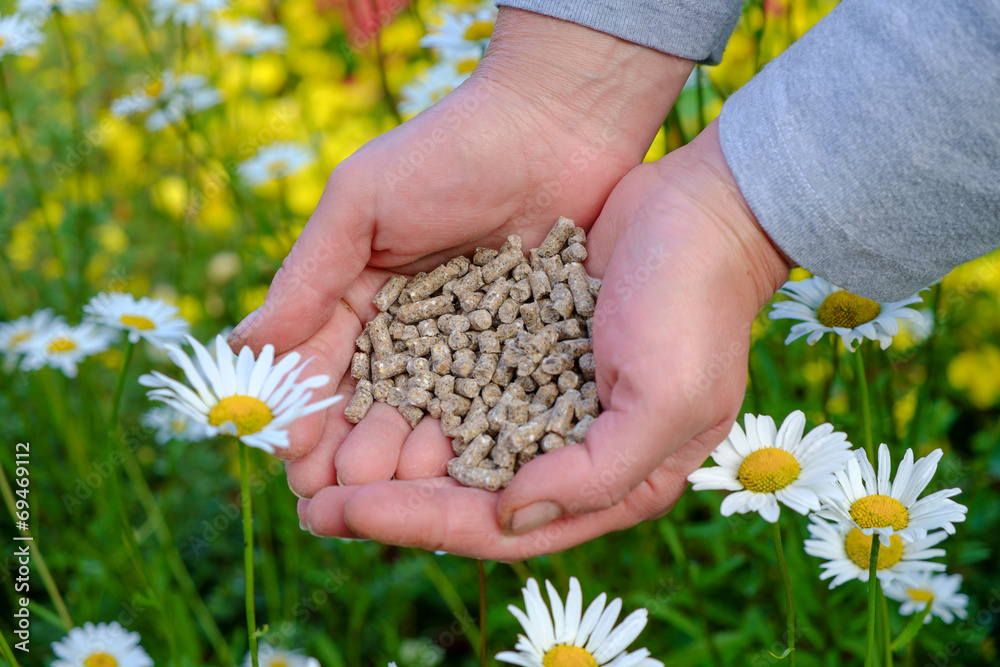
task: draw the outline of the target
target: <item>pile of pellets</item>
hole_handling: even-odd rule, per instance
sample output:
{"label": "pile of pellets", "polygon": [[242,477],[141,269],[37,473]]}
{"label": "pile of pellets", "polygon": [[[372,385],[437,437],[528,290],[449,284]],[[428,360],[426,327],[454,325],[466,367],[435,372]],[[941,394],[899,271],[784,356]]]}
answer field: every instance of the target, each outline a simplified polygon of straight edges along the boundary
{"label": "pile of pellets", "polygon": [[601,282],[584,271],[586,232],[562,216],[541,244],[524,257],[520,236],[511,235],[499,250],[478,247],[471,260],[461,255],[430,271],[413,277],[393,276],[372,299],[380,312],[360,335],[350,369],[357,389],[345,411],[346,420],[358,424],[376,400],[395,406],[413,428],[427,415],[440,420],[443,433],[451,439],[456,457],[448,462],[448,473],[462,484],[494,491],[509,484],[515,472],[537,455],[583,441],[589,427],[599,413],[591,339],[595,304]]}

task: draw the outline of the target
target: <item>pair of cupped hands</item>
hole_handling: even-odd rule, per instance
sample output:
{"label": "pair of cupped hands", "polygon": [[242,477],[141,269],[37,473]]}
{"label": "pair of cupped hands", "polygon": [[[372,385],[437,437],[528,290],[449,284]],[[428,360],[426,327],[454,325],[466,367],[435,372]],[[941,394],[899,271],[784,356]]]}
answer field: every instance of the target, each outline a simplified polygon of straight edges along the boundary
{"label": "pair of cupped hands", "polygon": [[728,434],[744,396],[751,321],[787,276],[789,266],[755,220],[723,158],[715,123],[689,145],[653,163],[639,165],[694,64],[580,26],[506,7],[500,13],[488,52],[471,78],[430,109],[366,145],[336,168],[310,221],[275,276],[263,305],[236,328],[230,340],[235,350],[249,344],[258,353],[266,343],[313,358],[309,370],[341,379],[316,392],[350,397],[354,385],[348,371],[357,336],[377,312],[370,299],[392,273],[414,274],[481,246],[498,248],[509,234],[520,234],[526,248],[536,247],[561,214],[588,228],[588,273],[603,278],[593,334],[597,388],[603,410],[584,442],[545,454],[519,470],[509,487],[498,493],[462,487],[445,473],[453,448],[429,415],[413,430],[394,407],[377,402],[356,427],[342,417],[347,401],[297,421],[290,432],[291,446],[281,451],[302,527],[319,536],[366,539],[495,560],[516,560],[564,549],[668,512],[687,485],[686,478]]}

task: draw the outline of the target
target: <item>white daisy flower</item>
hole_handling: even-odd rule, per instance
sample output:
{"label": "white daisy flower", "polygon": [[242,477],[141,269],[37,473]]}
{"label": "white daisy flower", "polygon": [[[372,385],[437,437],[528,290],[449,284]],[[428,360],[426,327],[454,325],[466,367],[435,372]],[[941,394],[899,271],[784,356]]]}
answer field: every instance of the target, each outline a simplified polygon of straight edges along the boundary
{"label": "white daisy flower", "polygon": [[189,442],[199,442],[210,437],[208,430],[202,422],[193,420],[190,416],[167,405],[153,408],[143,415],[141,419],[142,425],[154,431],[154,437],[157,443],[163,445],[173,440]]}
{"label": "white daisy flower", "polygon": [[[808,529],[812,538],[804,540],[804,550],[809,555],[826,560],[821,566],[820,580],[832,579],[829,589],[851,580],[868,581],[873,537],[848,524],[826,522],[812,514]],[[904,541],[897,535],[892,536],[889,545],[880,547],[877,559],[876,576],[883,585],[901,576],[927,570],[943,571],[946,565],[927,560],[944,556],[946,550],[934,547],[947,538],[947,533],[940,531],[911,542]]]}
{"label": "white daisy flower", "polygon": [[899,610],[901,615],[920,614],[930,603],[930,611],[924,619],[924,623],[930,623],[932,617],[937,616],[947,623],[952,623],[955,617],[962,619],[966,618],[969,599],[967,595],[958,593],[963,579],[961,575],[934,574],[930,571],[926,570],[913,575],[896,579],[888,583],[884,588],[886,596],[901,603]]}
{"label": "white daisy flower", "polygon": [[276,142],[262,148],[251,158],[241,163],[238,168],[243,179],[251,186],[259,186],[290,175],[315,161],[315,154],[304,145],[292,142]]}
{"label": "white daisy flower", "polygon": [[492,34],[498,11],[492,7],[471,12],[444,15],[441,25],[430,26],[431,32],[418,41],[421,46],[435,50],[442,59],[460,61],[479,61],[483,56]]}
{"label": "white daisy flower", "polygon": [[57,658],[50,667],[152,667],[154,662],[139,644],[141,638],[138,633],[127,631],[116,622],[94,624],[87,622],[83,627],[71,629],[66,637],[59,641],[51,643],[51,647]]}
{"label": "white daisy flower", "polygon": [[606,593],[601,593],[581,616],[582,596],[580,585],[576,577],[570,577],[570,588],[565,607],[553,585],[545,581],[551,605],[551,615],[541,595],[537,582],[531,578],[522,590],[526,607],[526,613],[512,604],[507,607],[523,627],[525,634],[519,634],[515,651],[502,651],[495,656],[496,660],[526,667],[561,667],[573,665],[610,665],[614,667],[662,667],[662,662],[651,658],[648,649],[644,648],[629,653],[625,650],[639,635],[647,623],[647,611],[641,608],[631,613],[615,629],[614,625],[622,609],[622,600],[618,597],[605,607]]}
{"label": "white daisy flower", "polygon": [[798,338],[808,335],[807,343],[813,345],[829,331],[839,335],[848,349],[854,351],[858,342],[867,339],[878,342],[883,350],[889,347],[893,337],[899,333],[899,320],[910,320],[921,325],[925,321],[919,312],[906,306],[920,302],[922,297],[916,295],[900,301],[888,303],[876,302],[843,290],[817,276],[801,281],[788,281],[778,292],[791,298],[790,300],[776,302],[769,314],[770,319],[792,319],[801,321],[792,326],[785,342],[786,346]]}
{"label": "white daisy flower", "polygon": [[18,0],[18,14],[37,20],[45,20],[56,10],[65,15],[79,14],[90,11],[96,6],[96,0]]}
{"label": "white daisy flower", "polygon": [[30,315],[24,316],[12,321],[0,323],[0,351],[5,359],[4,369],[8,372],[13,371],[21,357],[34,339],[58,324],[64,326],[65,322],[61,315],[56,317],[51,309],[42,309]]}
{"label": "white daisy flower", "polygon": [[168,343],[181,344],[189,328],[188,322],[179,316],[179,308],[161,300],[144,297],[138,300],[130,294],[116,293],[101,293],[92,298],[83,309],[93,320],[109,328],[127,331],[130,343],[138,343],[140,339],[144,339],[154,346],[161,349]]}
{"label": "white daisy flower", "polygon": [[16,14],[6,17],[0,16],[0,59],[7,55],[34,55],[36,51],[35,47],[39,45],[44,41],[44,37],[35,23],[20,15]]}
{"label": "white daisy flower", "polygon": [[878,475],[862,450],[857,450],[847,463],[846,469],[836,472],[837,481],[817,515],[858,528],[866,535],[879,534],[881,546],[889,546],[891,536],[898,535],[905,543],[924,538],[930,531],[942,529],[949,534],[955,534],[954,523],[965,521],[967,507],[949,499],[962,491],[957,488],[939,490],[919,500],[917,498],[931,480],[943,455],[939,448],[915,462],[912,450],[908,449],[898,467],[894,481],[890,483],[891,461],[887,445],[881,443],[878,453]]}
{"label": "white daisy flower", "polygon": [[737,492],[726,496],[721,507],[721,514],[726,517],[736,513],[758,512],[767,522],[775,523],[780,515],[779,501],[802,515],[820,508],[821,501],[836,480],[834,473],[842,468],[851,454],[851,444],[844,433],[834,431],[831,424],[821,424],[804,436],[805,414],[797,410],[788,415],[780,429],[776,429],[774,420],[768,416],[745,415],[746,434],[736,422],[729,435],[710,456],[719,466],[696,470],[688,478],[696,491],[707,489],[722,489]]}
{"label": "white daisy flower", "polygon": [[237,21],[219,23],[216,27],[216,35],[221,52],[226,52],[252,55],[267,52],[283,52],[287,46],[287,33],[284,27],[277,25],[265,25],[255,20],[247,18],[241,18]]}
{"label": "white daisy flower", "polygon": [[[297,650],[289,650],[273,647],[265,642],[258,642],[258,661],[259,667],[320,667],[319,661],[315,658],[303,655]],[[251,657],[248,651],[242,667],[251,667]]]}
{"label": "white daisy flower", "polygon": [[192,114],[219,104],[222,99],[220,91],[208,85],[208,80],[202,75],[186,74],[176,75],[172,70],[165,70],[160,77],[151,81],[131,94],[118,98],[112,102],[110,109],[115,117],[126,117],[142,113],[150,112],[145,121],[146,128],[151,131],[157,131],[180,121],[188,114]]}
{"label": "white daisy flower", "polygon": [[289,444],[287,427],[298,418],[324,409],[340,400],[342,396],[334,396],[309,405],[313,390],[327,384],[329,376],[317,375],[298,381],[309,360],[299,365],[300,355],[293,351],[280,361],[274,364],[274,347],[266,344],[256,361],[251,348],[244,347],[237,358],[221,335],[215,338],[215,359],[196,339],[187,336],[195,355],[193,360],[177,346],[168,344],[164,348],[171,359],[185,374],[193,389],[156,371],[139,377],[139,383],[152,389],[147,395],[180,411],[205,426],[211,436],[226,433],[237,437],[246,444],[273,453],[276,448],[286,448]]}
{"label": "white daisy flower", "polygon": [[415,79],[401,88],[401,100],[399,104],[399,113],[409,116],[415,115],[439,101],[468,78],[472,70],[463,71],[454,61],[443,61],[430,67]]}
{"label": "white daisy flower", "polygon": [[151,0],[150,4],[154,14],[154,22],[157,26],[165,23],[168,19],[179,25],[208,25],[213,15],[228,6],[227,0]]}
{"label": "white daisy flower", "polygon": [[62,322],[57,322],[46,331],[35,337],[26,348],[22,366],[26,370],[36,370],[46,365],[61,370],[68,378],[76,377],[79,363],[85,358],[107,350],[114,338],[114,333],[91,322],[85,322],[76,327],[72,327]]}

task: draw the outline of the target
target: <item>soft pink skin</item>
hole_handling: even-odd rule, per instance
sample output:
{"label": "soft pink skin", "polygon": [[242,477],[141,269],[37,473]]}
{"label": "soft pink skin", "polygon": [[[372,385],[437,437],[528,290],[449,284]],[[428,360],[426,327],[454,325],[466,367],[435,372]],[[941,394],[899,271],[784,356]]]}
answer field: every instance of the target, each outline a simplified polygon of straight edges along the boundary
{"label": "soft pink skin", "polygon": [[[240,324],[232,342],[257,348],[268,342],[315,358],[310,370],[344,378],[361,326],[376,313],[371,298],[392,270],[409,274],[481,245],[498,247],[507,234],[520,233],[526,248],[536,246],[559,214],[586,226],[597,217],[588,240],[588,271],[604,278],[594,340],[602,413],[583,444],[544,455],[522,469],[502,494],[464,488],[443,474],[452,447],[429,416],[412,431],[395,409],[380,403],[353,429],[342,417],[346,401],[296,424],[286,458],[289,484],[299,497],[299,519],[315,535],[366,538],[496,560],[514,560],[560,550],[667,512],[686,486],[686,477],[728,433],[744,394],[750,323],[757,311],[783,282],[789,268],[754,219],[723,160],[714,124],[691,145],[654,164],[636,167],[690,70],[692,63],[638,47],[581,27],[517,10],[502,10],[491,48],[475,77],[430,110],[367,145],[336,169],[312,218],[281,269],[251,327]],[[406,178],[391,178],[410,155],[422,155],[422,166]],[[612,138],[596,153],[586,141],[601,136]],[[349,396],[354,382],[347,376],[336,391]]]}

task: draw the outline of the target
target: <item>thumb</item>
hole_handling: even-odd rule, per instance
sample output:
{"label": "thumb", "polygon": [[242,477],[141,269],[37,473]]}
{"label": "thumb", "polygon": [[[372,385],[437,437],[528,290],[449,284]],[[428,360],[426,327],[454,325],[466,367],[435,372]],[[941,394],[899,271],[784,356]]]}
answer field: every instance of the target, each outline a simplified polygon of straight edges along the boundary
{"label": "thumb", "polygon": [[370,259],[374,223],[372,213],[374,202],[372,179],[366,179],[346,163],[332,174],[314,213],[274,277],[266,295],[264,304],[245,318],[233,331],[229,339],[230,345],[236,348],[247,345],[258,351],[267,343],[273,344],[279,353],[289,350],[311,337],[331,316],[345,290],[361,273]]}
{"label": "thumb", "polygon": [[498,520],[503,530],[509,534],[527,533],[562,516],[599,511],[616,505],[653,472],[665,457],[667,441],[663,415],[654,413],[652,407],[637,403],[605,410],[589,429],[585,443],[567,446],[538,457],[519,471],[501,496],[498,509]]}

